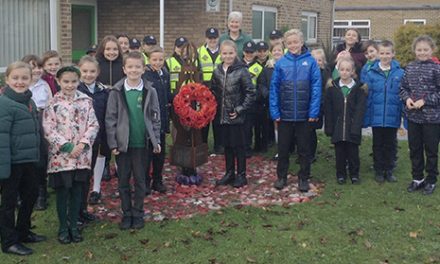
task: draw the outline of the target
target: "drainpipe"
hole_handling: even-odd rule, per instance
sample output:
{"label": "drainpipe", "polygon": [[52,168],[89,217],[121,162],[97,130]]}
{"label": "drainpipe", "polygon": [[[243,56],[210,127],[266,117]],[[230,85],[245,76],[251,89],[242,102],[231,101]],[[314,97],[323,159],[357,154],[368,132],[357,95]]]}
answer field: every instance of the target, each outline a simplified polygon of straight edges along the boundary
{"label": "drainpipe", "polygon": [[337,1],[333,0],[330,0],[333,2],[332,5],[332,14],[330,24],[331,22],[330,26],[331,34],[330,36],[331,40],[330,38],[331,47],[327,47],[330,48],[334,47],[333,38],[334,40],[334,28],[335,12],[335,2]]}
{"label": "drainpipe", "polygon": [[229,12],[230,14],[233,10],[233,0],[229,0]]}
{"label": "drainpipe", "polygon": [[164,47],[164,1],[166,0],[160,0],[160,45],[163,49]]}

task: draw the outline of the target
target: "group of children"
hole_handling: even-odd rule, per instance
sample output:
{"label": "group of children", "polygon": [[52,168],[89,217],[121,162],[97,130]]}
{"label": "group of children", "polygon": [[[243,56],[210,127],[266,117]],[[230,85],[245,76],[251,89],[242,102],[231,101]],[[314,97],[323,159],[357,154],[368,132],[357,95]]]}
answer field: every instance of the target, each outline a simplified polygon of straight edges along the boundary
{"label": "group of children", "polygon": [[[100,198],[100,181],[113,154],[116,160],[120,199],[123,216],[119,226],[123,230],[131,228],[140,229],[144,227],[144,197],[153,190],[163,193],[167,191],[162,181],[162,174],[165,158],[165,139],[170,130],[169,118],[173,95],[178,91],[179,72],[183,64],[183,51],[190,43],[185,37],[176,38],[173,56],[165,61],[163,49],[157,46],[154,36],[144,37],[145,53],[129,50],[134,41],[125,35],[104,37],[96,50],[96,57],[86,55],[74,66],[62,66],[61,58],[56,51],[47,51],[41,60],[35,55],[25,56],[22,61],[10,64],[6,71],[6,86],[0,99],[0,130],[2,159],[0,166],[1,203],[0,208],[0,233],[3,252],[21,255],[31,254],[33,250],[22,244],[44,241],[46,237],[30,232],[30,216],[34,207],[44,209],[47,205],[46,177],[49,173],[49,185],[56,190],[56,208],[59,222],[58,241],[64,244],[83,241],[77,220],[94,220],[87,211],[87,203],[98,203]],[[344,184],[349,176],[353,184],[360,184],[359,146],[363,127],[373,127],[373,156],[376,182],[397,181],[393,173],[397,159],[397,130],[400,126],[403,111],[408,122],[408,136],[413,180],[408,188],[409,193],[423,188],[426,195],[434,191],[438,173],[437,157],[440,131],[440,65],[434,63],[431,58],[436,46],[429,36],[418,37],[412,46],[417,59],[402,70],[394,57],[394,47],[391,41],[368,42],[366,55],[359,56],[360,34],[354,29],[347,30],[345,42],[336,49],[335,64],[330,72],[323,49],[310,50],[305,46],[302,32],[294,28],[283,34],[275,29],[272,33],[270,45],[265,42],[243,44],[243,59],[237,56],[239,50],[234,40],[225,40],[220,43],[218,29],[208,28],[205,33],[206,43],[198,49],[198,62],[203,81],[215,95],[218,105],[216,117],[213,122],[215,151],[224,152],[226,167],[225,175],[216,181],[216,185],[231,185],[238,188],[247,184],[246,171],[246,151],[250,150],[253,127],[255,130],[255,149],[266,150],[271,141],[275,140],[274,123],[277,127],[278,155],[276,190],[286,187],[291,145],[296,143],[299,162],[298,185],[300,191],[308,192],[311,164],[315,155],[317,143],[316,130],[325,122],[324,130],[335,146],[337,183]],[[14,218],[18,194],[21,200],[16,223]],[[88,195],[92,174],[94,181],[92,192]],[[130,178],[134,177],[134,192],[131,191]],[[102,162],[101,170],[97,169],[97,160]],[[424,178],[424,169],[429,175]]]}

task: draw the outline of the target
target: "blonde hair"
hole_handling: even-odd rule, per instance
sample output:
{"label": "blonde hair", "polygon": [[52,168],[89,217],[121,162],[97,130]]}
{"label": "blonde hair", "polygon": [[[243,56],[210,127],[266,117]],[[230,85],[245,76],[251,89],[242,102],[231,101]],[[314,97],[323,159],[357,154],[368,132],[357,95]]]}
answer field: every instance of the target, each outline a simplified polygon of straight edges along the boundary
{"label": "blonde hair", "polygon": [[11,73],[14,70],[24,68],[29,70],[29,74],[32,78],[32,68],[30,64],[22,61],[17,61],[8,65],[7,70],[6,68],[5,76],[8,77]]}
{"label": "blonde hair", "polygon": [[327,62],[324,50],[321,48],[317,48],[319,49],[313,49],[311,52],[312,57],[313,55],[314,54],[320,56],[321,56],[322,60],[325,66],[327,63]]}
{"label": "blonde hair", "polygon": [[78,63],[78,67],[80,67],[84,64],[87,63],[91,63],[95,65],[98,69],[98,70],[100,69],[99,64],[95,57],[89,55],[85,55],[82,57],[81,58]]}
{"label": "blonde hair", "polygon": [[233,41],[229,40],[225,40],[225,42],[224,40],[220,46],[220,50],[222,50],[222,48],[226,46],[233,47],[236,53],[237,51],[237,47],[235,43]]}
{"label": "blonde hair", "polygon": [[304,36],[301,30],[297,29],[292,29],[288,30],[288,31],[284,33],[284,38],[287,39],[287,37],[294,35],[297,35],[301,40],[302,41],[304,42]]}
{"label": "blonde hair", "polygon": [[341,63],[343,62],[347,62],[352,66],[352,70],[355,71],[355,64],[354,60],[350,57],[349,58],[343,57],[339,60],[338,59],[337,65],[339,70],[339,68]]}

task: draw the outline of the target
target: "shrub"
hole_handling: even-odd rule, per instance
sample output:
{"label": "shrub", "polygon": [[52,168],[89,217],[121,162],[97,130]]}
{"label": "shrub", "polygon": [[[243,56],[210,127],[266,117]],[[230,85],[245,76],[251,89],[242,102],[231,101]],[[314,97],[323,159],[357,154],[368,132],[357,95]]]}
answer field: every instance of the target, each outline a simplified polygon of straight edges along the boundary
{"label": "shrub", "polygon": [[[400,62],[402,66],[406,66],[409,62],[415,59],[414,53],[412,51],[412,43],[414,39],[420,35],[424,35],[425,34],[431,36],[436,42],[438,47],[440,44],[440,24],[436,25],[419,25],[409,24],[401,26],[395,33],[394,36],[396,59]],[[440,57],[440,50],[438,49],[434,52],[434,56]]]}

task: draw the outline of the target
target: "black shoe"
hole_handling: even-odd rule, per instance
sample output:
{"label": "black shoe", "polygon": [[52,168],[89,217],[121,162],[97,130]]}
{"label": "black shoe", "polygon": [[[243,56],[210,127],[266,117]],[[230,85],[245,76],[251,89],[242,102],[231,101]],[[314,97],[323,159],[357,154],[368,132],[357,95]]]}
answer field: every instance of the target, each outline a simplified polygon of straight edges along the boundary
{"label": "black shoe", "polygon": [[124,216],[121,221],[119,225],[119,228],[122,230],[126,230],[131,228],[132,224],[132,217],[128,216]]}
{"label": "black shoe", "polygon": [[98,192],[93,191],[92,193],[91,191],[88,201],[89,204],[94,205],[98,204],[100,202],[101,194]]}
{"label": "black shoe", "polygon": [[111,179],[110,171],[109,166],[109,164],[105,164],[107,165],[104,168],[102,178],[103,181],[110,181]]}
{"label": "black shoe", "polygon": [[136,229],[140,229],[144,228],[144,219],[141,217],[133,217],[133,219],[132,228]]}
{"label": "black shoe", "polygon": [[311,158],[311,162],[309,163],[315,163],[317,161],[317,157],[315,156]]}
{"label": "black shoe", "polygon": [[342,185],[346,183],[346,178],[340,177],[338,179],[337,177],[337,182],[338,184]]}
{"label": "black shoe", "polygon": [[29,233],[29,234],[23,238],[21,240],[22,243],[36,243],[41,242],[46,240],[48,239],[44,236],[35,234],[36,233],[30,232]]}
{"label": "black shoe", "polygon": [[58,235],[58,239],[59,243],[64,244],[68,244],[72,242],[71,239],[70,235],[68,230],[66,229],[67,230],[63,230],[59,231]]}
{"label": "black shoe", "polygon": [[383,171],[375,171],[375,181],[379,183],[384,183],[385,180],[384,173]]}
{"label": "black shoe", "polygon": [[273,161],[277,161],[278,159],[278,154],[279,153],[275,154],[272,158]]}
{"label": "black shoe", "polygon": [[351,180],[352,184],[355,185],[359,185],[361,182],[360,178],[356,177],[352,177]]}
{"label": "black shoe", "polygon": [[431,195],[434,191],[436,186],[435,185],[435,184],[426,183],[424,187],[424,189],[423,194],[426,195]]}
{"label": "black shoe", "polygon": [[285,178],[278,178],[274,184],[274,188],[278,190],[282,190],[286,185],[287,187],[287,179]]}
{"label": "black shoe", "polygon": [[33,251],[32,249],[27,247],[20,243],[17,243],[7,248],[4,252],[6,253],[20,255],[20,256],[29,255],[33,253]]}
{"label": "black shoe", "polygon": [[88,212],[87,210],[84,210],[80,212],[80,217],[83,221],[84,222],[91,222],[95,220],[96,220],[96,216]]}
{"label": "black shoe", "polygon": [[302,192],[308,192],[310,187],[309,188],[309,183],[308,179],[299,179],[299,190]]}
{"label": "black shoe", "polygon": [[239,173],[232,184],[233,187],[238,188],[242,187],[246,185],[247,185],[247,181],[245,173]]}
{"label": "black shoe", "polygon": [[158,180],[160,181],[153,181],[152,185],[152,189],[160,193],[166,193],[167,190],[165,186],[162,181],[163,180]]}
{"label": "black shoe", "polygon": [[423,181],[419,183],[415,182],[416,181],[411,181],[411,182],[407,188],[408,193],[409,192],[413,192],[421,189],[425,187],[425,181]]}
{"label": "black shoe", "polygon": [[221,179],[216,181],[216,185],[228,185],[233,183],[235,179],[235,172],[233,171],[228,171]]}
{"label": "black shoe", "polygon": [[35,204],[34,209],[38,211],[43,211],[47,209],[47,200],[45,196],[38,196],[38,197]]}
{"label": "black shoe", "polygon": [[83,238],[78,228],[75,228],[70,230],[71,240],[74,243],[78,243],[83,241]]}
{"label": "black shoe", "polygon": [[389,182],[397,182],[397,178],[393,175],[393,171],[391,170],[389,170],[385,172],[385,179]]}

